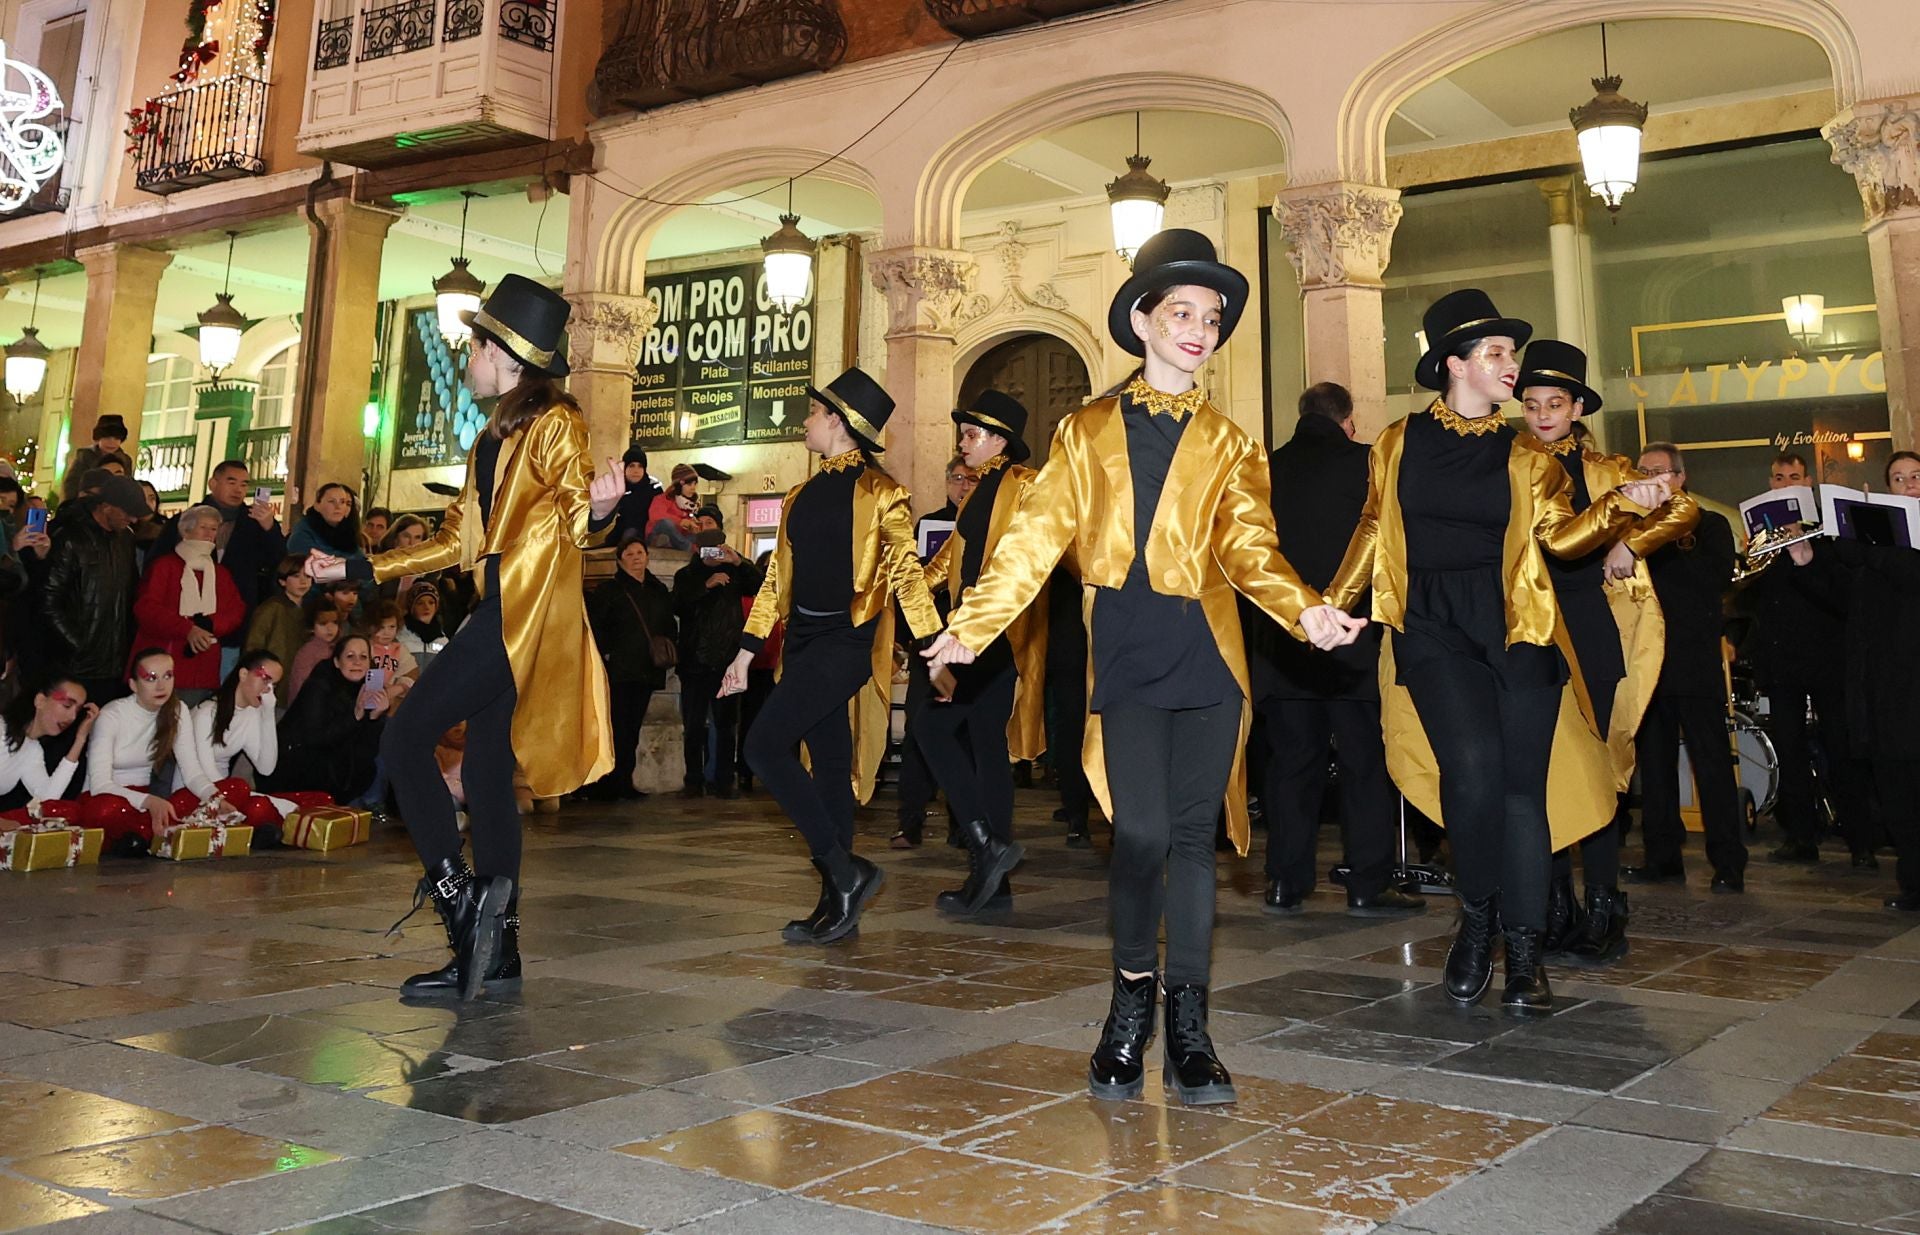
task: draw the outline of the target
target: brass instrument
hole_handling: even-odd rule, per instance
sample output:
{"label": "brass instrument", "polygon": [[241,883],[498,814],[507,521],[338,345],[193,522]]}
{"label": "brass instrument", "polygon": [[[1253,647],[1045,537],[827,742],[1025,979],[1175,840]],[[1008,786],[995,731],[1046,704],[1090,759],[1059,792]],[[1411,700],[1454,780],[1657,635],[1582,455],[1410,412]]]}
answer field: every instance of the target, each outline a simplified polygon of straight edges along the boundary
{"label": "brass instrument", "polygon": [[1790,546],[1820,535],[1822,531],[1817,524],[1796,523],[1777,528],[1767,528],[1750,538],[1745,554],[1737,561],[1732,583],[1738,585],[1760,574],[1779,560],[1781,552]]}

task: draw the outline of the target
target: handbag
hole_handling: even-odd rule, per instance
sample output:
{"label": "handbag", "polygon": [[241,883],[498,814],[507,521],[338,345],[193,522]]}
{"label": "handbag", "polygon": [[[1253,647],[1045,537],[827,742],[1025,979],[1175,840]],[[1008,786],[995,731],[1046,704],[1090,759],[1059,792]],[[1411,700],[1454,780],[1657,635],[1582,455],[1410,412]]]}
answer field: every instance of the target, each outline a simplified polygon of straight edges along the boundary
{"label": "handbag", "polygon": [[672,638],[653,634],[640,608],[632,595],[623,589],[623,594],[639,621],[648,639],[652,663],[656,669],[671,669],[677,665],[678,657],[677,645]]}

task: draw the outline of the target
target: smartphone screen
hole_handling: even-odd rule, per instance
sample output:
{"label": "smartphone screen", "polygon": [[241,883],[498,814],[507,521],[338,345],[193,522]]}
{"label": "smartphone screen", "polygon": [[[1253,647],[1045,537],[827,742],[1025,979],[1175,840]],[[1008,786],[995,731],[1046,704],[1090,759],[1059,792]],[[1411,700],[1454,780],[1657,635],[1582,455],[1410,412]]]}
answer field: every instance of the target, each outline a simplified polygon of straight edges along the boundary
{"label": "smartphone screen", "polygon": [[720,560],[722,552],[721,548],[717,546],[701,546],[700,553],[702,559],[708,561]]}
{"label": "smartphone screen", "polygon": [[44,508],[29,508],[26,513],[25,527],[28,532],[39,534],[45,534],[48,518],[48,511]]}

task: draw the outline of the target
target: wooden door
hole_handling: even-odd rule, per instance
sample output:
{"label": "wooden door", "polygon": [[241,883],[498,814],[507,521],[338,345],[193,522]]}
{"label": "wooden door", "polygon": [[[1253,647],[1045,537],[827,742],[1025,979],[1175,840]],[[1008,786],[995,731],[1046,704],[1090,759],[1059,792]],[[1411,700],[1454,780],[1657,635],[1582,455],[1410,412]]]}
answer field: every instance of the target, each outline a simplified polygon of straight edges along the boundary
{"label": "wooden door", "polygon": [[1017,336],[995,346],[974,363],[959,386],[959,406],[965,406],[984,389],[996,389],[1019,401],[1029,412],[1026,439],[1032,453],[1029,465],[1038,467],[1045,461],[1054,430],[1062,417],[1082,407],[1091,391],[1087,369],[1074,348],[1054,336],[1035,333]]}

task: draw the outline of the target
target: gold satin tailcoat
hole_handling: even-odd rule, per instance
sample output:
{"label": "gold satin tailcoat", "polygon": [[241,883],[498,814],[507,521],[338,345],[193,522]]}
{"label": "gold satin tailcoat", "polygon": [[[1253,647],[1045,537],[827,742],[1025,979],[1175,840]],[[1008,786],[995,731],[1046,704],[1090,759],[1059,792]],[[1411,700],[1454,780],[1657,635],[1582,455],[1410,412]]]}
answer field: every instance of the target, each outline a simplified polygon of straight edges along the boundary
{"label": "gold satin tailcoat", "polygon": [[502,441],[495,465],[491,519],[483,526],[472,459],[459,500],[446,508],[437,534],[413,547],[373,555],[371,562],[376,582],[458,566],[471,571],[486,556],[498,554],[504,640],[518,696],[511,728],[512,749],[536,797],[558,797],[608,773],[613,766],[607,680],[586,615],[581,550],[601,543],[607,531],[589,531],[591,467],[586,424],[578,408],[556,403],[516,434]]}
{"label": "gold satin tailcoat", "polygon": [[[1014,708],[1007,727],[1010,753],[1014,759],[1034,760],[1046,751],[1044,682],[1048,632],[1046,607],[1036,604],[1017,617],[1006,633],[1012,649],[1018,676]],[[1039,475],[1033,468],[1009,464],[997,489],[987,531],[981,569],[989,564],[1024,498]],[[969,591],[962,591],[960,575],[966,544],[957,527],[925,569],[929,590],[947,587],[953,608],[961,607]],[[970,493],[961,508],[974,498]]]}
{"label": "gold satin tailcoat", "polygon": [[[1269,464],[1259,444],[1209,404],[1194,413],[1174,454],[1146,544],[1148,577],[1155,592],[1199,600],[1222,657],[1243,692],[1240,731],[1225,801],[1229,834],[1242,857],[1249,845],[1244,753],[1251,720],[1247,666],[1235,597],[1236,589],[1300,639],[1299,614],[1324,601],[1299,578],[1279,552],[1271,508]],[[1090,627],[1095,587],[1122,588],[1135,555],[1134,498],[1121,401],[1110,397],[1090,404],[1061,421],[1049,456],[977,584],[950,618],[948,630],[963,646],[978,651],[989,645],[1030,608],[1069,548],[1084,588],[1083,611]],[[1116,816],[1106,776],[1100,716],[1088,716],[1082,760],[1091,786],[1110,819]],[[1095,673],[1089,640],[1089,700]]]}
{"label": "gold satin tailcoat", "polygon": [[[897,595],[911,631],[920,639],[939,633],[940,620],[917,555],[908,490],[876,467],[867,466],[855,480],[852,540],[854,597],[848,615],[855,626],[875,621],[871,677],[849,703],[854,755],[852,776],[857,802],[869,801],[889,737],[893,667],[893,600]],[[773,558],[745,625],[745,633],[764,640],[790,612],[792,592],[792,556],[786,522],[794,502],[807,481],[785,495]]]}
{"label": "gold satin tailcoat", "polygon": [[[1602,739],[1542,554],[1575,558],[1604,547],[1632,530],[1638,517],[1652,513],[1615,492],[1598,493],[1588,509],[1575,516],[1570,500],[1571,481],[1559,461],[1527,432],[1513,437],[1509,462],[1510,513],[1503,544],[1507,644],[1558,645],[1572,670],[1561,700],[1549,768],[1548,807],[1554,849],[1576,842],[1611,819],[1615,809],[1614,772],[1607,743]],[[1329,602],[1348,610],[1370,586],[1373,593],[1371,618],[1397,631],[1404,630],[1407,572],[1405,531],[1398,494],[1407,420],[1388,425],[1371,450],[1369,494],[1346,554],[1328,592]],[[1392,638],[1383,640],[1378,668],[1389,775],[1407,800],[1441,824],[1438,767],[1408,690],[1397,684]]]}
{"label": "gold satin tailcoat", "polygon": [[[1693,531],[1701,514],[1696,498],[1681,489],[1664,506],[1638,521],[1622,539],[1637,559],[1632,577],[1606,581],[1604,587],[1609,607],[1620,634],[1626,674],[1616,688],[1609,729],[1606,738],[1617,791],[1627,791],[1635,766],[1635,738],[1658,680],[1664,657],[1664,620],[1644,558],[1666,544]],[[1646,478],[1627,457],[1583,449],[1581,458],[1588,495],[1604,494],[1627,481]]]}

